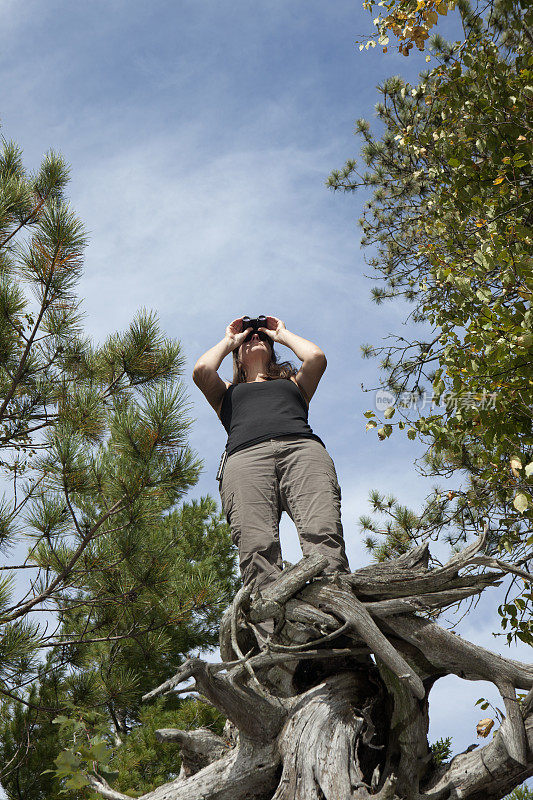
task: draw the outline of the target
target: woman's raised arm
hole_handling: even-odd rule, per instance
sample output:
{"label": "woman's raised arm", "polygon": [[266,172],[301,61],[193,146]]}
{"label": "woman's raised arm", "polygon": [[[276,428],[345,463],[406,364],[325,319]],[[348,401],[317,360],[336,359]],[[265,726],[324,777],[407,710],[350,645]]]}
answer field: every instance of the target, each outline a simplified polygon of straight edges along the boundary
{"label": "woman's raised arm", "polygon": [[277,318],[268,316],[267,321],[268,328],[261,328],[274,342],[278,342],[290,348],[303,363],[294,379],[309,403],[327,366],[326,356],[320,348],[312,342],[287,330],[284,323]]}
{"label": "woman's raised arm", "polygon": [[226,387],[226,382],[221,379],[217,372],[224,358],[241,344],[251,328],[241,331],[242,325],[242,318],[235,319],[227,326],[224,338],[200,357],[194,366],[192,375],[194,383],[198,386],[214,409],[218,413]]}

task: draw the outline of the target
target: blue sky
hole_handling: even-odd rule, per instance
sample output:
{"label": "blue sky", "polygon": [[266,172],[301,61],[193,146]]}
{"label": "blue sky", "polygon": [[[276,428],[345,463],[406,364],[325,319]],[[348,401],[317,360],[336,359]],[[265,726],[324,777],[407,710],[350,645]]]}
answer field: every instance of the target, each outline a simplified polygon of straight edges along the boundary
{"label": "blue sky", "polygon": [[[392,494],[416,510],[433,485],[419,475],[412,461],[423,452],[418,444],[397,435],[382,443],[366,427],[362,413],[374,406],[372,388],[378,385],[377,361],[362,361],[358,347],[365,342],[378,344],[388,332],[408,333],[402,323],[408,312],[398,304],[378,307],[370,302],[371,281],[359,245],[358,219],[364,198],[332,194],[324,185],[327,175],[359,150],[353,131],[356,118],[375,119],[376,83],[398,72],[413,83],[426,62],[416,51],[409,59],[380,49],[359,52],[354,40],[373,26],[358,1],[288,0],[215,2],[211,0],[97,0],[68,2],[0,0],[2,102],[0,111],[4,135],[23,146],[26,165],[35,169],[48,147],[61,151],[72,167],[70,201],[90,232],[81,289],[88,333],[98,340],[126,325],[140,306],[156,310],[166,333],[180,340],[187,362],[185,380],[194,419],[190,443],[204,460],[205,469],[191,496],[218,495],[215,473],[226,438],[219,420],[190,379],[195,359],[223,337],[226,324],[239,315],[271,314],[283,319],[288,329],[317,343],[327,355],[329,365],[311,404],[309,420],[334,459],[342,491],[345,538],[352,570],[367,561],[357,523],[359,515],[369,512],[368,493],[373,487]],[[491,687],[450,678],[437,684],[431,709],[431,739],[452,734],[456,753],[475,741],[478,696],[495,697]],[[483,599],[474,614],[457,628],[464,636],[491,649],[499,649],[501,640],[492,638],[498,594]],[[301,557],[295,529],[284,514],[281,531],[284,557],[292,562]],[[512,650],[512,658],[531,659],[525,647]],[[222,377],[231,378],[230,357],[219,370]],[[278,353],[298,363],[293,353],[278,345]]]}

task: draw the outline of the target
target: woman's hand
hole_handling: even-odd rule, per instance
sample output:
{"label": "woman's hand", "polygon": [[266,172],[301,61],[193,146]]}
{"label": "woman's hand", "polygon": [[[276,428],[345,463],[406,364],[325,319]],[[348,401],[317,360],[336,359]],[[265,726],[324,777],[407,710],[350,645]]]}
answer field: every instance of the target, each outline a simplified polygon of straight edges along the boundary
{"label": "woman's hand", "polygon": [[286,329],[284,322],[272,316],[266,316],[267,323],[267,327],[261,327],[257,330],[264,332],[273,342],[285,343],[283,341],[284,333]]}
{"label": "woman's hand", "polygon": [[226,338],[229,342],[232,350],[237,349],[242,343],[252,328],[250,327],[242,331],[242,325],[243,317],[234,320],[226,327]]}

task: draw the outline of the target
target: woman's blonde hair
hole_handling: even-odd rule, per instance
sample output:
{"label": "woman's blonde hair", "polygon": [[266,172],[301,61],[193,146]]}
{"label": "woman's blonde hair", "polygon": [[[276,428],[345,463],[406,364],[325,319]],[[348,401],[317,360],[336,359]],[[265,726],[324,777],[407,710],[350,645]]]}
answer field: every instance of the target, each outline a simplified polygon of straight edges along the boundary
{"label": "woman's blonde hair", "polygon": [[[297,374],[297,371],[290,361],[278,362],[276,354],[273,347],[273,343],[269,342],[271,353],[271,357],[266,369],[265,374],[268,380],[285,379],[289,379]],[[246,382],[246,377],[244,368],[238,354],[240,346],[233,351],[233,378],[232,383],[235,384]]]}

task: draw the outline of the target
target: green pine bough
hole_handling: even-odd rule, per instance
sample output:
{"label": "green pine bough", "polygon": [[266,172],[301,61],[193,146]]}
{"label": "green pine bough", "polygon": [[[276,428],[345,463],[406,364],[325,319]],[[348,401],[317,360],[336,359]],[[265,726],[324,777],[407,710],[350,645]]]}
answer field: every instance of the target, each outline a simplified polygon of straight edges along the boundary
{"label": "green pine bough", "polygon": [[[8,796],[34,800],[82,790],[87,782],[78,767],[94,762],[111,779],[116,767],[106,762],[121,744],[121,773],[139,777],[139,789],[165,779],[173,768],[164,761],[151,770],[149,747],[145,753],[135,732],[146,714],[141,707],[142,694],[179,666],[192,649],[216,647],[220,616],[235,592],[235,557],[227,526],[212,497],[183,503],[188,490],[196,484],[202,464],[189,445],[190,409],[181,379],[185,362],[179,343],[163,335],[155,313],[141,309],[126,330],[92,343],[84,333],[77,287],[82,273],[87,234],[65,198],[69,170],[61,156],[48,152],[36,174],[26,171],[19,147],[5,140],[0,150],[0,467],[4,477],[0,511],[0,779]],[[220,716],[202,704],[187,702],[151,715],[153,725],[165,724],[169,713],[191,723],[195,715],[221,732]]]}

